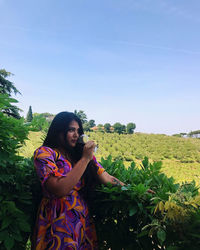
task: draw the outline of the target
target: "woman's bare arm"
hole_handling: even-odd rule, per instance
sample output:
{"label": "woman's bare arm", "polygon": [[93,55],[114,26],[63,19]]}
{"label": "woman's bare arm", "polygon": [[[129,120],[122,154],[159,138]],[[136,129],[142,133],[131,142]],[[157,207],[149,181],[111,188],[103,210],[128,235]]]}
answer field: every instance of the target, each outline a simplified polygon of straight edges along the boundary
{"label": "woman's bare arm", "polygon": [[[99,176],[99,178],[102,184],[105,184],[110,183],[114,185],[120,185],[122,186],[127,185],[116,178],[112,176],[105,171]],[[156,194],[154,193],[156,192],[150,189],[148,189],[147,192],[152,194]]]}
{"label": "woman's bare arm", "polygon": [[60,197],[67,195],[73,188],[78,182],[83,174],[89,162],[92,158],[95,145],[93,141],[90,141],[85,144],[83,151],[83,155],[81,159],[77,162],[69,173],[64,177],[59,177],[53,176],[53,175],[48,178],[45,184],[48,191],[55,195],[55,196]]}
{"label": "woman's bare arm", "polygon": [[[102,184],[105,184],[110,183],[114,185],[120,185],[122,186],[127,185],[116,178],[112,176],[105,171],[99,176],[99,178]],[[147,191],[148,193],[155,194],[155,192],[153,190],[149,189]]]}
{"label": "woman's bare arm", "polygon": [[112,176],[105,171],[99,176],[99,178],[101,183],[104,184],[110,183],[114,185],[120,185],[122,186],[126,185],[115,177]]}

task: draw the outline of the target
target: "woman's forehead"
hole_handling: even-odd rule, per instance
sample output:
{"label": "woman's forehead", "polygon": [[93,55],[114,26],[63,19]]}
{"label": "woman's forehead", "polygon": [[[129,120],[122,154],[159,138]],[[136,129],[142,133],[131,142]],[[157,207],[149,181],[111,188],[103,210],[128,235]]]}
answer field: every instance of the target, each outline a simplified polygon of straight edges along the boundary
{"label": "woman's forehead", "polygon": [[72,127],[79,128],[79,126],[78,122],[77,122],[74,120],[70,122],[69,127]]}

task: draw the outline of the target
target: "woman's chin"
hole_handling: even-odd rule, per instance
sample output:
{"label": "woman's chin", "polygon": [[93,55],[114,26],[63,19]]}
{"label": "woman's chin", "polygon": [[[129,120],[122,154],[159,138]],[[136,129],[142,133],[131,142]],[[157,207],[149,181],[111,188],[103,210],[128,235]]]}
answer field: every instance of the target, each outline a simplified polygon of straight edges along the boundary
{"label": "woman's chin", "polygon": [[75,148],[76,144],[77,143],[70,143],[70,145],[68,145],[72,148]]}

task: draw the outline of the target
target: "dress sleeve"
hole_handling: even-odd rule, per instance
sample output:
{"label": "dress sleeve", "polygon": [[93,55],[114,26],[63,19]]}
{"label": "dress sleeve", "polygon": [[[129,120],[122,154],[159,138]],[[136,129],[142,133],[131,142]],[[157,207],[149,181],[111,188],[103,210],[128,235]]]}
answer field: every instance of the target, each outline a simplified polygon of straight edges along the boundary
{"label": "dress sleeve", "polygon": [[56,152],[52,149],[48,147],[43,146],[39,148],[34,152],[34,163],[37,174],[41,182],[42,186],[51,174],[52,175],[59,177],[66,176],[66,174],[62,174],[59,170],[55,162],[56,156]]}
{"label": "dress sleeve", "polygon": [[96,158],[97,157],[93,156],[93,159],[95,163],[98,168],[97,173],[99,175],[101,175],[105,170],[101,164],[97,162]]}

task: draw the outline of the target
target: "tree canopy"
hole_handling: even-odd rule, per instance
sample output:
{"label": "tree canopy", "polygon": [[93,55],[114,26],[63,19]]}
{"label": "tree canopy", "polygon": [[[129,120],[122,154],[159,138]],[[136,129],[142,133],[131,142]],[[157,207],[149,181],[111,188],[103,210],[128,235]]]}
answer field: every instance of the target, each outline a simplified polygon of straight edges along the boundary
{"label": "tree canopy", "polygon": [[95,125],[96,127],[95,120],[91,119],[93,120],[89,120],[88,123],[90,128],[94,127]]}
{"label": "tree canopy", "polygon": [[50,121],[48,122],[46,118],[42,115],[44,114],[35,114],[34,112],[33,117],[33,118],[31,122],[31,130],[36,131],[47,131],[49,127],[50,123]]}
{"label": "tree canopy", "polygon": [[[20,93],[11,81],[7,80],[6,78],[11,76],[13,74],[9,72],[8,73],[5,69],[1,69],[0,72],[0,95],[4,94],[5,95],[4,98],[8,97],[8,98],[11,97],[12,93],[16,94],[19,93]],[[1,109],[1,113],[2,111],[3,113],[18,119],[20,118],[19,112],[20,110],[19,108],[12,104],[11,103],[11,102],[15,103],[13,102],[17,103],[18,101],[13,99],[10,103],[9,101],[9,105],[5,105],[4,108]],[[3,97],[1,97],[2,98],[3,100]]]}
{"label": "tree canopy", "polygon": [[114,131],[115,132],[120,134],[124,133],[126,129],[125,125],[122,125],[122,124],[118,122],[113,125]]}
{"label": "tree canopy", "polygon": [[25,249],[26,242],[23,237],[27,231],[26,236],[29,235],[30,225],[29,226],[31,216],[27,215],[32,213],[32,205],[29,204],[32,199],[29,186],[31,182],[30,177],[31,160],[25,159],[18,154],[19,147],[26,141],[28,134],[28,127],[24,123],[24,119],[15,119],[13,113],[16,107],[12,104],[18,101],[10,97],[11,89],[17,93],[18,92],[13,84],[9,86],[0,84],[3,86],[0,96],[0,157],[1,161],[0,174],[0,186],[1,194],[0,219],[1,227],[0,232],[1,236],[0,241],[0,249]]}
{"label": "tree canopy", "polygon": [[83,124],[87,122],[87,116],[83,110],[78,110],[80,111],[74,110],[74,114],[79,117],[79,118],[82,122]]}
{"label": "tree canopy", "polygon": [[110,132],[111,124],[109,123],[105,123],[104,126],[104,131],[108,133]]}
{"label": "tree canopy", "polygon": [[126,128],[127,130],[128,135],[129,134],[133,134],[136,127],[137,126],[133,123],[128,123]]}
{"label": "tree canopy", "polygon": [[8,72],[4,69],[0,69],[0,93],[4,94],[8,94],[10,97],[13,91],[14,93],[15,94],[20,93],[17,89],[12,82],[6,79],[7,78],[13,75],[12,73]]}
{"label": "tree canopy", "polygon": [[29,108],[26,119],[27,122],[31,122],[33,118],[32,109],[32,108],[30,105]]}

